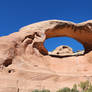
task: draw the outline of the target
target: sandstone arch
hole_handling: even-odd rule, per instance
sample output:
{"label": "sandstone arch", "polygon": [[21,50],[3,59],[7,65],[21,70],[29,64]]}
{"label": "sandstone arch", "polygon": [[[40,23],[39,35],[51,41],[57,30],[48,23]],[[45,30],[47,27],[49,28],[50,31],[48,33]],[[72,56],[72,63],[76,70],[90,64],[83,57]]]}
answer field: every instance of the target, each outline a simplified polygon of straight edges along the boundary
{"label": "sandstone arch", "polygon": [[44,21],[37,23],[32,24],[21,28],[19,31],[20,32],[16,32],[7,36],[1,37],[0,38],[0,64],[5,64],[5,62],[9,63],[9,59],[12,64],[12,60],[15,56],[19,56],[24,54],[29,55],[29,54],[33,55],[33,53],[37,55],[37,54],[40,55],[40,53],[44,55],[48,55],[48,52],[44,46],[44,41],[49,38],[56,37],[61,37],[65,36],[70,37],[78,41],[83,44],[83,45],[85,49],[85,53],[87,53],[92,50],[92,20],[87,21],[82,23],[76,24],[71,22],[58,20],[50,20],[48,21]]}
{"label": "sandstone arch", "polygon": [[[51,21],[47,21],[29,25],[24,27],[19,30],[21,31],[8,35],[9,36],[0,37],[0,67],[1,81],[3,82],[1,86],[3,87],[4,83],[6,86],[6,82],[7,82],[7,89],[4,85],[4,89],[6,90],[1,89],[5,92],[9,88],[13,88],[11,87],[17,88],[18,82],[20,86],[21,83],[26,85],[21,85],[22,86],[17,89],[25,90],[24,87],[25,86],[28,88],[30,88],[29,83],[34,84],[32,87],[32,89],[37,87],[37,88],[41,89],[42,88],[47,88],[52,90],[52,92],[56,90],[56,88],[58,89],[62,87],[65,83],[71,86],[71,85],[75,83],[79,83],[81,81],[87,80],[91,80],[92,78],[92,52],[85,55],[81,57],[75,57],[59,59],[48,56],[45,57],[39,53],[46,54],[48,54],[48,51],[45,49],[43,44],[46,39],[53,37],[66,36],[71,37],[81,42],[84,46],[86,50],[85,53],[90,52],[88,51],[92,50],[92,21],[88,21],[83,23],[77,24],[69,22],[56,20],[49,20]],[[13,83],[14,81],[14,86],[10,85]],[[40,57],[36,55],[38,54],[41,56]],[[3,68],[3,66],[7,67],[8,68]],[[5,81],[2,81],[2,79],[5,80]],[[52,85],[53,86],[48,86],[48,85]],[[8,65],[12,64],[11,65],[11,66]],[[17,85],[15,85],[16,84],[17,82]],[[40,84],[41,86],[38,85]]]}
{"label": "sandstone arch", "polygon": [[[21,31],[26,31],[31,30],[29,31],[37,30],[38,34],[40,31],[41,39],[42,39],[44,40],[40,42],[39,45],[38,47],[37,45],[37,50],[38,48],[41,53],[43,53],[45,51],[47,55],[47,52],[43,45],[44,41],[45,40],[49,38],[56,37],[61,37],[65,36],[70,37],[78,41],[83,44],[83,45],[85,49],[85,53],[90,52],[88,51],[92,50],[92,41],[91,43],[92,39],[92,22],[90,19],[89,21],[77,24],[71,22],[58,20],[48,20],[50,21],[45,21],[33,24],[25,27],[20,30]],[[45,35],[46,37],[43,39],[43,38]]]}

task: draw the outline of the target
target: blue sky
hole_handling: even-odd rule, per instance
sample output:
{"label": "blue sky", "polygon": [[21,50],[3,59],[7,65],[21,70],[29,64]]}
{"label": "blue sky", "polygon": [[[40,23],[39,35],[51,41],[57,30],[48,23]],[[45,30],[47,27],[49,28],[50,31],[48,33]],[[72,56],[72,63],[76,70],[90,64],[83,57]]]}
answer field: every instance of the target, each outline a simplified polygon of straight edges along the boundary
{"label": "blue sky", "polygon": [[[63,20],[72,21],[76,23],[82,22],[87,20],[91,20],[92,18],[92,0],[0,0],[0,36],[8,35],[9,34],[18,31],[18,29],[22,27],[23,26],[40,21],[46,20],[55,19]],[[61,45],[68,45],[72,47],[74,51],[78,50],[79,49],[83,49],[83,46],[78,43],[74,40],[70,38],[65,37],[63,38],[59,37],[61,38],[56,38],[48,39],[45,43],[45,47],[50,51],[54,49],[58,46]]]}

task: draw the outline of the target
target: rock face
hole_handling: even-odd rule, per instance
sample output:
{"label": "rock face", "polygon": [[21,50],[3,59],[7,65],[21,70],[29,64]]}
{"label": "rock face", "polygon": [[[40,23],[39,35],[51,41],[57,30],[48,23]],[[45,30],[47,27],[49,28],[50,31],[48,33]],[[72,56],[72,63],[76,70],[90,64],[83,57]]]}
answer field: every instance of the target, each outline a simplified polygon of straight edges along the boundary
{"label": "rock face", "polygon": [[[71,22],[56,20],[48,20],[50,21],[45,21],[29,25],[24,27],[19,30],[19,32],[13,33],[7,36],[1,37],[0,38],[0,85],[0,92],[30,92],[34,89],[49,89],[52,91],[50,92],[54,92],[58,89],[66,86],[71,87],[74,83],[78,83],[81,81],[89,80],[92,81],[92,41],[92,22],[91,20],[83,23],[77,24]],[[49,38],[54,37],[58,37],[61,36],[67,36],[73,38],[77,40],[83,44],[85,48],[85,54],[81,56],[61,57],[55,58],[57,57],[52,57],[48,55],[48,52],[44,46],[44,41]]]}
{"label": "rock face", "polygon": [[61,56],[70,55],[74,55],[72,48],[68,47],[70,46],[65,46],[63,45],[58,47],[53,51],[48,53],[50,54],[48,55],[54,55]]}
{"label": "rock face", "polygon": [[64,57],[68,56],[72,56],[77,55],[77,56],[79,55],[83,55],[85,51],[83,50],[75,52],[73,52],[72,48],[68,46],[60,45],[62,46],[57,47],[56,49],[51,52],[48,52],[48,55],[52,56],[56,57],[54,56],[59,57],[59,56],[63,57],[66,56]]}

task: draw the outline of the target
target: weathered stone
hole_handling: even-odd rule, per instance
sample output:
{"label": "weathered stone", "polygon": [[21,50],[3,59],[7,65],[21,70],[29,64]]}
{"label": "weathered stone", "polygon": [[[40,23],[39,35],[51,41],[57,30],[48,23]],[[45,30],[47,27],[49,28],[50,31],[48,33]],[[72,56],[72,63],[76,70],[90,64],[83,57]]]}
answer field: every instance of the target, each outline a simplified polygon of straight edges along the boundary
{"label": "weathered stone", "polygon": [[74,55],[72,48],[71,48],[68,46],[60,45],[62,46],[57,47],[56,49],[51,52],[49,52],[49,55],[53,55],[62,56],[70,55]]}
{"label": "weathered stone", "polygon": [[[56,20],[48,20],[50,21],[45,21],[29,25],[22,28],[18,32],[8,35],[9,36],[0,37],[0,83],[0,87],[2,91],[3,92],[12,92],[29,92],[30,90],[37,89],[49,89],[53,92],[54,92],[58,89],[67,86],[71,87],[74,83],[78,83],[81,81],[89,80],[92,81],[92,41],[92,22],[91,20],[83,23],[76,24],[71,22]],[[61,36],[65,36],[73,38],[83,44],[85,49],[85,54],[81,56],[63,57],[57,57],[59,58],[49,56],[48,53],[48,52],[44,46],[44,41],[49,38],[56,37],[63,37]],[[14,91],[11,90],[14,89]]]}

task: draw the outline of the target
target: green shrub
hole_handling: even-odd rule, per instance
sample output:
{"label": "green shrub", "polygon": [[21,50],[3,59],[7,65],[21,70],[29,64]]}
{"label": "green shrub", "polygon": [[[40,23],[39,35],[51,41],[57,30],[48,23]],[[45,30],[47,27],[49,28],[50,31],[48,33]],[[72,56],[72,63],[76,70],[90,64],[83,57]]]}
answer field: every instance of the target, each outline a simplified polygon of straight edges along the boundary
{"label": "green shrub", "polygon": [[40,90],[36,89],[31,92],[42,92]]}
{"label": "green shrub", "polygon": [[57,91],[58,92],[71,92],[70,88],[66,87],[64,88]]}
{"label": "green shrub", "polygon": [[92,84],[88,81],[84,82],[80,82],[79,87],[83,90],[81,91],[86,92],[89,88],[91,85]]}
{"label": "green shrub", "polygon": [[[78,84],[74,84],[72,88],[67,88],[69,87],[62,88],[56,91],[57,92],[92,92],[92,84],[88,81],[84,81],[86,82],[81,82],[77,85]],[[46,89],[40,90],[36,89],[31,92],[50,92],[50,90]],[[79,89],[81,90],[78,90]]]}
{"label": "green shrub", "polygon": [[92,92],[92,86],[91,83],[86,91],[87,92]]}
{"label": "green shrub", "polygon": [[47,89],[43,89],[43,90],[40,91],[42,92],[49,92],[51,91]]}
{"label": "green shrub", "polygon": [[71,92],[79,92],[77,88],[77,86],[78,85],[74,84],[72,90],[71,88]]}
{"label": "green shrub", "polygon": [[51,91],[46,89],[40,90],[36,89],[31,92],[49,92]]}

